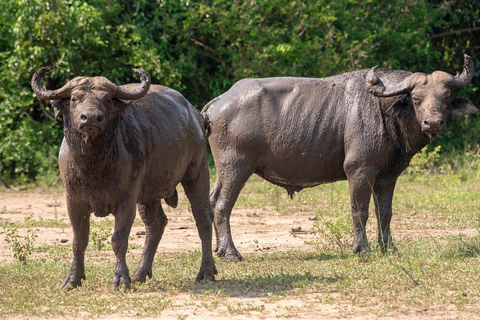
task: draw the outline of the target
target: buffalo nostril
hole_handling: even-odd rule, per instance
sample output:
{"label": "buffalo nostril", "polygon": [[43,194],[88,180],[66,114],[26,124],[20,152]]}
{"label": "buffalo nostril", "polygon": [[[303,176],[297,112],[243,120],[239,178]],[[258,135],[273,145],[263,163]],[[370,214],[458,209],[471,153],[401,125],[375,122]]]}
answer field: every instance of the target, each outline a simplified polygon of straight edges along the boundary
{"label": "buffalo nostril", "polygon": [[425,120],[423,122],[424,125],[429,125],[429,122]]}
{"label": "buffalo nostril", "polygon": [[87,119],[87,116],[82,114],[80,117],[81,120],[84,121]]}
{"label": "buffalo nostril", "polygon": [[444,120],[442,120],[441,122],[440,120],[440,125],[443,125],[444,124]]}
{"label": "buffalo nostril", "polygon": [[103,116],[98,116],[97,119],[98,122],[101,122],[103,120]]}

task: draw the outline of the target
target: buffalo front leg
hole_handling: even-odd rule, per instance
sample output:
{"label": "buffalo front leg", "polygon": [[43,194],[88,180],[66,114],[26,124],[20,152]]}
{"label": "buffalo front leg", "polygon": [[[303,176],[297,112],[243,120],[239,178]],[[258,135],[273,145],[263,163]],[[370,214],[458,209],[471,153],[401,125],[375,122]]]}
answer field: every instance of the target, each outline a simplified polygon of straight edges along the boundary
{"label": "buffalo front leg", "polygon": [[209,173],[206,159],[204,158],[201,164],[196,170],[192,169],[188,172],[182,182],[185,193],[191,205],[194,218],[201,242],[202,248],[202,259],[200,269],[196,277],[195,281],[206,280],[215,281],[215,275],[217,272],[212,251],[212,230],[211,209],[209,201]]}
{"label": "buffalo front leg", "polygon": [[145,224],[146,234],[145,242],[141,259],[136,269],[131,276],[132,282],[145,282],[147,275],[150,279],[152,276],[152,264],[159,243],[163,235],[165,227],[167,224],[167,218],[161,206],[161,201],[156,201],[151,203],[138,205],[138,209],[140,216]]}
{"label": "buffalo front leg", "polygon": [[129,202],[118,205],[114,213],[115,219],[115,225],[113,234],[111,239],[112,245],[116,258],[116,263],[112,285],[112,289],[115,289],[121,285],[125,291],[129,289],[131,280],[129,275],[129,271],[126,262],[126,254],[128,246],[128,239],[135,216],[135,204],[133,200]]}
{"label": "buffalo front leg", "polygon": [[79,202],[73,201],[71,197],[67,194],[67,204],[68,214],[72,225],[73,233],[73,260],[68,274],[62,285],[62,288],[75,288],[81,285],[81,279],[86,280],[84,262],[85,251],[88,244],[89,236],[89,225],[90,214],[88,211],[86,204]]}
{"label": "buffalo front leg", "polygon": [[396,178],[388,180],[386,179],[377,179],[374,188],[374,195],[375,211],[377,219],[378,229],[378,242],[383,252],[385,252],[390,248],[395,249],[394,243],[391,235],[390,226],[392,215],[392,200],[396,182]]}
{"label": "buffalo front leg", "polygon": [[243,157],[239,155],[230,157],[231,161],[227,161],[224,163],[216,163],[217,173],[217,177],[210,196],[210,200],[214,215],[214,222],[217,244],[215,250],[217,256],[222,258],[227,261],[241,261],[244,259],[234,245],[230,224],[230,218],[233,207],[243,187],[253,171],[249,165],[240,165],[239,161]]}
{"label": "buffalo front leg", "polygon": [[374,183],[375,173],[367,168],[359,168],[361,169],[350,170],[346,170],[349,184],[351,208],[352,215],[354,236],[353,243],[353,252],[361,254],[368,252],[370,249],[368,243],[366,232],[366,226],[368,218],[368,212],[370,199]]}

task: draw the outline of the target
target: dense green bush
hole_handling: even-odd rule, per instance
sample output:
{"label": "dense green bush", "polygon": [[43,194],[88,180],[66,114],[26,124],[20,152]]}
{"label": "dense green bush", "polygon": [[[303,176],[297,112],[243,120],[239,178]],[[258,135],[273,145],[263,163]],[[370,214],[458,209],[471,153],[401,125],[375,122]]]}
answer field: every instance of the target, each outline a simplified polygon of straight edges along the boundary
{"label": "dense green bush", "polygon": [[[153,82],[170,86],[180,91],[198,108],[227,89],[236,81],[244,77],[292,76],[323,77],[351,70],[375,66],[429,72],[440,69],[453,73],[461,71],[464,51],[473,56],[479,71],[480,4],[478,0],[433,1],[421,0],[365,1],[343,0],[338,1],[260,0],[205,0],[197,1],[175,0],[2,0],[0,6],[0,175],[11,180],[33,180],[36,176],[56,167],[51,163],[58,151],[62,135],[60,120],[56,122],[51,119],[52,111],[46,102],[37,101],[30,88],[31,75],[41,66],[53,65],[55,70],[46,77],[45,86],[56,89],[77,75],[91,76],[102,75],[119,84],[138,80],[130,68],[141,67],[151,73]],[[449,130],[437,139],[443,150],[454,148],[463,150],[478,143],[480,121],[473,117],[467,120],[451,117]],[[470,86],[461,92],[476,104],[480,105],[479,78],[477,75]]]}

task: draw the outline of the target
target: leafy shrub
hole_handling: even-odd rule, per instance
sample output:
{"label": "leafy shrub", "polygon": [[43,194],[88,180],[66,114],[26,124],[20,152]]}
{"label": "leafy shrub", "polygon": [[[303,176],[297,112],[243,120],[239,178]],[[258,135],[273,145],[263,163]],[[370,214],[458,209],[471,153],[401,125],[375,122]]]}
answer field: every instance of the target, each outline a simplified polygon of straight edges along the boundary
{"label": "leafy shrub", "polygon": [[427,147],[423,149],[413,157],[407,170],[407,174],[413,176],[422,175],[426,175],[434,172],[435,171],[441,171],[444,167],[439,167],[439,163],[440,157],[441,146],[435,146],[431,152],[427,151]]}
{"label": "leafy shrub", "polygon": [[[20,0],[0,2],[0,175],[9,180],[31,181],[47,170],[50,154],[57,155],[62,135],[60,122],[51,120],[52,110],[46,103],[36,99],[30,88],[30,78],[40,66],[53,65],[54,69],[45,80],[45,87],[58,88],[74,77],[103,75],[118,84],[138,81],[130,68],[139,66],[151,73],[152,82],[169,86],[180,91],[198,108],[225,91],[237,80],[248,77],[289,76],[322,77],[377,65],[384,67],[429,72],[440,69],[455,73],[462,69],[464,51],[475,57],[480,56],[475,40],[479,38],[480,12],[478,1],[458,0],[446,2],[438,0],[350,1],[301,1],[279,0],[236,1],[222,0],[179,1],[163,0],[149,1],[141,0]],[[448,132],[439,136],[436,143],[446,150],[464,150],[479,142],[480,122],[473,117],[468,120],[451,117]],[[480,105],[480,77],[474,77],[473,84],[458,93],[471,98],[475,105]],[[476,59],[476,70],[480,69],[480,60]]]}

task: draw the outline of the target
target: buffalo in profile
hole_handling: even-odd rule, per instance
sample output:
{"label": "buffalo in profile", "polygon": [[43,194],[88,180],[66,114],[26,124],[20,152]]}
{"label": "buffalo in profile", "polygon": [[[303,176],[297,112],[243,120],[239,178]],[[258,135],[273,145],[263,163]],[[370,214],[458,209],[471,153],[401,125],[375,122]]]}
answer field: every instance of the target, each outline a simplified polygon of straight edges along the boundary
{"label": "buffalo in profile", "polygon": [[[41,76],[52,67],[45,67],[38,70],[32,78],[32,87],[38,98],[51,100],[56,116],[63,116],[64,137],[59,154],[59,167],[66,190],[67,207],[74,234],[73,243],[73,262],[62,287],[78,287],[85,278],[84,257],[89,237],[89,219],[92,212],[101,218],[111,213],[115,218],[114,231],[111,240],[116,259],[113,281],[113,287],[123,286],[125,290],[130,288],[131,281],[145,282],[147,276],[152,277],[152,262],[167,223],[167,218],[162,208],[161,199],[174,208],[177,204],[176,186],[181,183],[190,202],[202,244],[202,263],[195,280],[207,279],[212,281],[216,272],[211,247],[212,227],[209,200],[209,176],[206,158],[206,143],[203,118],[181,94],[174,90],[160,85],[151,85],[149,74],[139,68],[133,70],[140,75],[141,83],[118,86],[103,77],[76,77],[61,88],[53,91],[41,87]],[[143,252],[138,266],[130,278],[125,258],[128,245],[128,239],[135,217],[137,203],[140,216],[145,224],[146,236]]]}
{"label": "buffalo in profile", "polygon": [[383,251],[393,244],[390,231],[390,223],[392,215],[392,199],[397,178],[408,165],[413,156],[429,143],[438,134],[446,129],[446,116],[449,112],[458,116],[471,115],[479,111],[468,99],[452,95],[452,90],[466,86],[471,81],[473,74],[473,61],[466,54],[462,75],[454,76],[442,71],[436,71],[431,74],[376,69],[356,71],[321,79],[284,77],[280,78],[246,79],[237,82],[231,89],[207,104],[202,112],[211,125],[211,135],[209,140],[217,171],[217,178],[210,195],[217,238],[216,254],[228,260],[243,260],[233,243],[230,226],[230,214],[239,194],[247,180],[254,173],[274,184],[283,187],[291,196],[304,188],[346,179],[349,184],[354,236],[353,249],[354,253],[363,253],[369,249],[365,230],[370,199],[373,192],[378,226],[378,240]]}

